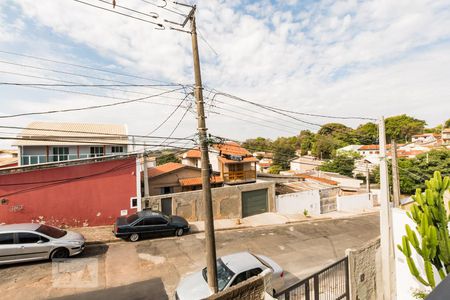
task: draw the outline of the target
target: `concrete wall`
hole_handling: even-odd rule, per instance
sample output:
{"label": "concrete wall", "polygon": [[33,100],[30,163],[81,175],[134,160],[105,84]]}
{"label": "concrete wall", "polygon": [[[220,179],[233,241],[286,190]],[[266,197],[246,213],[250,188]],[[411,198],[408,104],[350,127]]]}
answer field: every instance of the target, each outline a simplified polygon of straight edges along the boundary
{"label": "concrete wall", "polygon": [[[359,249],[348,249],[346,253],[348,257],[349,265],[350,295],[350,299],[355,300],[372,300],[379,299],[382,295],[379,289],[382,288],[381,279],[381,258],[380,239],[378,238],[371,241]],[[401,299],[408,299],[406,298],[398,298]]]}
{"label": "concrete wall", "polygon": [[320,213],[322,214],[330,212],[338,210],[337,209],[336,198],[338,194],[340,189],[337,187],[334,188],[324,189],[319,190],[320,200]]}
{"label": "concrete wall", "polygon": [[[275,212],[275,183],[269,182],[263,182],[261,183],[245,184],[239,185],[216,188],[212,189],[213,206],[215,219],[238,218],[242,218],[242,192],[264,189],[268,189],[268,212]],[[185,218],[189,221],[199,221],[203,220],[204,210],[202,194],[201,190],[197,191],[161,195],[150,197],[149,202],[143,203],[143,207],[147,207],[161,210],[161,198],[172,198],[172,214],[181,216]]]}
{"label": "concrete wall", "polygon": [[[406,235],[405,225],[409,224],[412,229],[415,230],[415,223],[407,216],[405,211],[394,207],[392,210],[393,235],[395,250],[395,262],[396,284],[397,299],[412,299],[412,292],[417,289],[422,290],[428,290],[411,275],[404,254],[400,252],[396,245],[401,244],[403,235]],[[411,247],[412,257],[421,275],[425,278],[423,259],[416,252],[413,247]],[[435,276],[436,284],[441,281],[435,269]],[[417,236],[420,240],[420,236],[417,232]]]}
{"label": "concrete wall", "polygon": [[337,201],[337,210],[339,211],[358,212],[362,212],[368,209],[373,208],[373,203],[371,197],[371,195],[367,193],[362,193],[364,194],[349,195],[343,196],[337,196],[336,203]]}
{"label": "concrete wall", "polygon": [[5,171],[0,176],[0,199],[6,199],[5,203],[0,205],[0,223],[17,223],[44,222],[51,225],[62,226],[72,226],[76,227],[106,225],[113,224],[116,218],[123,212],[128,214],[137,211],[130,208],[130,198],[136,197],[136,162],[135,157],[130,158],[93,162],[77,165],[61,166],[41,168],[37,166],[25,171],[18,169],[13,173],[9,174]]}
{"label": "concrete wall", "polygon": [[311,191],[306,191],[294,193],[280,195],[276,196],[276,211],[280,213],[287,214],[294,214],[303,213],[305,209],[308,211],[309,215],[320,215],[320,199],[319,190],[309,190]]}

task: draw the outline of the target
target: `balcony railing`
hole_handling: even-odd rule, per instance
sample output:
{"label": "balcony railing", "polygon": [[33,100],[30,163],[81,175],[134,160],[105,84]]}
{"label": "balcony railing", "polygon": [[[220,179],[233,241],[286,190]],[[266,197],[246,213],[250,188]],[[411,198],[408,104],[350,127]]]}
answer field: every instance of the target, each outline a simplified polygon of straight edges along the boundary
{"label": "balcony railing", "polygon": [[256,179],[256,170],[249,170],[245,171],[234,171],[224,172],[223,175],[224,181],[225,183],[253,181],[257,180]]}
{"label": "balcony railing", "polygon": [[74,154],[60,155],[21,155],[21,165],[30,165],[46,163],[55,162],[66,161],[70,160],[83,159],[108,156],[121,155],[126,154],[124,151],[119,153],[94,154],[82,154],[78,155]]}

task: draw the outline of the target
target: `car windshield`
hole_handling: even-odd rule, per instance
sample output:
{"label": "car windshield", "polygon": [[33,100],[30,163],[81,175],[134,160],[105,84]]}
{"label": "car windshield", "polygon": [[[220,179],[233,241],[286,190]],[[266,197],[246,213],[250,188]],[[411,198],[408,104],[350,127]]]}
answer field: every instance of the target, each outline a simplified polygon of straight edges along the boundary
{"label": "car windshield", "polygon": [[130,224],[136,221],[139,217],[137,214],[134,214],[127,217],[127,223]]}
{"label": "car windshield", "polygon": [[38,232],[53,238],[60,238],[66,235],[68,233],[65,231],[52,226],[44,225],[42,225],[36,229],[36,232]]}
{"label": "car windshield", "polygon": [[[217,274],[218,290],[220,291],[224,289],[232,278],[233,278],[234,274],[223,262],[221,259],[217,259]],[[207,268],[204,268],[202,271],[203,278],[207,283]]]}

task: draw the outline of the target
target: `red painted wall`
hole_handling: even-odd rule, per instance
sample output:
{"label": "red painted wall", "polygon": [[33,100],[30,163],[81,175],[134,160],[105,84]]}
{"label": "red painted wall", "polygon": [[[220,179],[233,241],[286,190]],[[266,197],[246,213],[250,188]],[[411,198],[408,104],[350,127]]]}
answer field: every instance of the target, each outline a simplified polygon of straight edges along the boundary
{"label": "red painted wall", "polygon": [[43,222],[51,225],[76,227],[106,225],[113,224],[116,218],[120,216],[121,210],[128,210],[128,214],[135,213],[136,209],[130,209],[130,198],[136,196],[136,168],[135,157],[99,162],[82,165],[58,167],[46,169],[28,171],[14,174],[0,175],[0,223]]}

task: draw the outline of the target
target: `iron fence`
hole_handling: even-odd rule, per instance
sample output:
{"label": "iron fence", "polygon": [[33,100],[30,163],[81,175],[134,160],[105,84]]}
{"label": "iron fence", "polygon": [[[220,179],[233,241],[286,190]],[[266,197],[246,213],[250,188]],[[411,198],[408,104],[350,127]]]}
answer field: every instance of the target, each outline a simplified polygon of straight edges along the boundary
{"label": "iron fence", "polygon": [[331,300],[350,299],[349,294],[349,281],[348,258],[346,257],[327,267],[278,293],[274,297],[280,300],[308,300],[312,299],[317,300]]}

